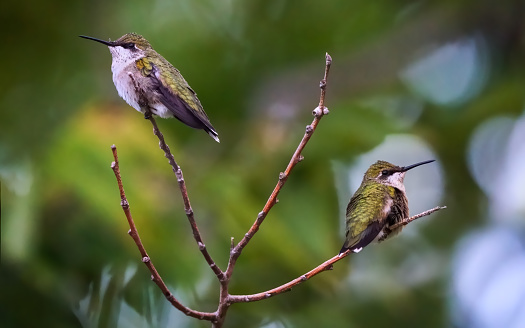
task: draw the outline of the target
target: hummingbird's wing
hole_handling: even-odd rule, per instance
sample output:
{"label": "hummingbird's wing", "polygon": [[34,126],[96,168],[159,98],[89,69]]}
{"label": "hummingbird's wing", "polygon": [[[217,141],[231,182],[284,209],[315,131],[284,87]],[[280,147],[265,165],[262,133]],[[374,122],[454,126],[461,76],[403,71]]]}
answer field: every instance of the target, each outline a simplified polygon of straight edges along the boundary
{"label": "hummingbird's wing", "polygon": [[348,249],[357,252],[370,243],[377,237],[384,227],[386,219],[390,213],[393,202],[388,187],[380,184],[372,184],[370,185],[362,185],[356,192],[351,199],[347,207],[346,218],[346,240],[340,252],[341,254]]}
{"label": "hummingbird's wing", "polygon": [[194,128],[203,129],[217,141],[219,141],[217,132],[211,124],[207,115],[204,111],[202,106],[194,90],[188,84],[178,70],[161,56],[162,65],[168,69],[160,70],[157,65],[146,57],[139,59],[136,63],[137,67],[141,70],[144,75],[150,77],[159,90],[159,101],[173,113],[174,117],[189,126]]}

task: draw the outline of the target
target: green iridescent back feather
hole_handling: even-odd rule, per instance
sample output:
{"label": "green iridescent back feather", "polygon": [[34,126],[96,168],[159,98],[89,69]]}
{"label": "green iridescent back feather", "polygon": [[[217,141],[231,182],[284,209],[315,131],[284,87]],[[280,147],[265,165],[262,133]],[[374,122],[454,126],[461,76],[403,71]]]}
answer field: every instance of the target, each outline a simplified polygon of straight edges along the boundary
{"label": "green iridescent back feather", "polygon": [[157,54],[157,56],[147,56],[137,61],[137,67],[139,68],[144,67],[145,69],[141,70],[145,76],[148,76],[151,72],[153,65],[169,68],[170,69],[164,69],[160,71],[160,81],[169,91],[174,91],[175,95],[182,99],[195,113],[196,115],[208,120],[208,117],[203,108],[194,90],[190,86],[178,70],[162,56]]}

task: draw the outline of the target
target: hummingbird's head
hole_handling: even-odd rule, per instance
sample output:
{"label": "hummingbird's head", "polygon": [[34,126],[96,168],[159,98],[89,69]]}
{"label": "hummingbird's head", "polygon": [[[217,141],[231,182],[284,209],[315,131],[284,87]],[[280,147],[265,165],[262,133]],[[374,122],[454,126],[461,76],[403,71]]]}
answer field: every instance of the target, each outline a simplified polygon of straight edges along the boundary
{"label": "hummingbird's head", "polygon": [[380,160],[373,164],[372,164],[366,172],[363,181],[374,181],[386,185],[391,186],[400,190],[404,191],[404,187],[403,183],[406,172],[411,169],[421,165],[429,163],[434,162],[434,160],[430,160],[421,162],[411,165],[402,167],[392,164],[388,162]]}
{"label": "hummingbird's head", "polygon": [[140,35],[135,33],[129,33],[124,35],[118,39],[114,41],[107,41],[87,36],[80,35],[80,37],[98,42],[104,44],[108,46],[114,60],[118,60],[122,62],[126,62],[130,60],[135,60],[144,57],[147,50],[152,48],[148,41]]}

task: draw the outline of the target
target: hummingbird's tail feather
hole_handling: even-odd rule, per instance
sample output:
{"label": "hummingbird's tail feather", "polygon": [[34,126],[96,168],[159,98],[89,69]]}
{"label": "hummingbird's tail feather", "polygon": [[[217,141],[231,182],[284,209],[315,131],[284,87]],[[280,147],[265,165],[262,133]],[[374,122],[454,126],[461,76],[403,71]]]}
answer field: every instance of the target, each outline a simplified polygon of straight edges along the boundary
{"label": "hummingbird's tail feather", "polygon": [[214,131],[207,131],[207,132],[213,139],[219,143],[220,143],[220,139],[218,138],[218,134]]}

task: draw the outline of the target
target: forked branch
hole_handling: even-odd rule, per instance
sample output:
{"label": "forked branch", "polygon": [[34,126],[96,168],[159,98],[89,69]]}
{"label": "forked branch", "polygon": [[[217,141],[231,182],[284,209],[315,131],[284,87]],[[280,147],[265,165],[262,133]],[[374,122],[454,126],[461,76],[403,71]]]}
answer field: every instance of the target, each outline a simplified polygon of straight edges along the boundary
{"label": "forked branch", "polygon": [[[201,312],[193,310],[180,303],[167,288],[146,252],[132,218],[128,202],[125,195],[121,179],[116,147],[112,146],[114,161],[111,166],[116,176],[121,198],[121,204],[130,227],[129,233],[135,242],[142,256],[142,260],[150,270],[152,279],[175,308],[192,317],[212,322],[213,326],[217,328],[222,327],[228,310],[233,303],[259,301],[289,291],[295,286],[322,272],[332,269],[334,264],[348,255],[350,250],[335,256],[306,273],[295,279],[278,287],[259,293],[247,295],[230,295],[229,290],[229,285],[235,265],[243,250],[259,229],[264,220],[277,201],[277,197],[294,167],[304,159],[302,152],[316,129],[322,117],[330,112],[324,105],[328,75],[332,61],[330,55],[326,54],[325,70],[323,78],[320,83],[321,94],[318,107],[313,110],[314,119],[311,124],[307,126],[303,137],[284,171],[280,173],[277,183],[266,203],[253,224],[237,245],[231,238],[230,255],[226,271],[222,271],[212,259],[206,248],[199,231],[190,202],[184,178],[181,169],[176,162],[157,125],[155,120],[146,105],[145,100],[141,102],[145,111],[145,117],[153,124],[153,131],[159,140],[159,146],[164,152],[165,156],[168,160],[177,179],[187,217],[197,244],[206,261],[217,277],[220,283],[219,300],[218,309],[214,312]],[[401,221],[398,225],[405,225],[421,217],[428,215],[445,207],[437,207]],[[137,87],[136,91],[140,96],[140,91]],[[133,77],[129,76],[134,83]]]}

